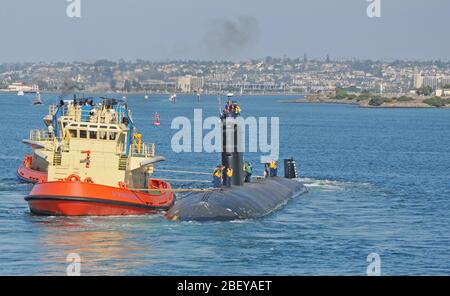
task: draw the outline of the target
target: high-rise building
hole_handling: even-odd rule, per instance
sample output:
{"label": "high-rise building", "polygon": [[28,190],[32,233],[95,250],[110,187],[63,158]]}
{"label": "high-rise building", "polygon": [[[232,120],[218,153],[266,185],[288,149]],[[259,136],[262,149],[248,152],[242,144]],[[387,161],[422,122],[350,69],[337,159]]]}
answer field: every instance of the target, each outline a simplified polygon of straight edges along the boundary
{"label": "high-rise building", "polygon": [[423,79],[423,84],[424,86],[428,86],[432,88],[433,89],[437,89],[439,85],[439,81],[440,79],[436,76],[425,76]]}
{"label": "high-rise building", "polygon": [[418,73],[416,74],[414,74],[414,88],[417,89],[421,88],[423,86],[424,78],[422,75],[423,74]]}

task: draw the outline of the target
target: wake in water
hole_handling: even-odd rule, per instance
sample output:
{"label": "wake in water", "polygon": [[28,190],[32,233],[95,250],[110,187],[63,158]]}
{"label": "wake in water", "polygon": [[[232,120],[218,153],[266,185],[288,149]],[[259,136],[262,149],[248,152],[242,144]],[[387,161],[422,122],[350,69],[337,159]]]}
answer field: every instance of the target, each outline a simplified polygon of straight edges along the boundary
{"label": "wake in water", "polygon": [[23,159],[22,158],[18,156],[13,156],[4,154],[0,154],[0,160],[15,160],[19,161]]}
{"label": "wake in water", "polygon": [[32,185],[32,184],[24,182],[17,178],[1,178],[0,181],[0,191],[13,191],[17,190],[19,191],[24,190],[31,189]]}
{"label": "wake in water", "polygon": [[304,177],[306,178],[298,178],[298,180],[304,184],[308,189],[317,189],[323,191],[342,191],[361,188],[367,188],[372,186],[372,184],[365,182],[360,182],[340,181],[323,179],[323,180],[319,179]]}

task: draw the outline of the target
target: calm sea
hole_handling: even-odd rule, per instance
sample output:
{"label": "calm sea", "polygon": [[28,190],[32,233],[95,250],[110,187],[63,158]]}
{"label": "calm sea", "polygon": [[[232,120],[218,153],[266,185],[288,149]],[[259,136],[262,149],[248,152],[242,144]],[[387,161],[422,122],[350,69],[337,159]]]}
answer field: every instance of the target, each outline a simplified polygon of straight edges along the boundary
{"label": "calm sea", "polygon": [[[293,157],[297,160],[299,173],[309,189],[308,193],[289,202],[286,206],[264,219],[234,222],[176,223],[166,221],[163,216],[61,218],[31,216],[24,198],[32,187],[17,180],[15,172],[28,148],[20,142],[26,138],[30,129],[43,127],[42,117],[47,113],[48,104],[55,102],[54,96],[44,95],[45,104],[37,107],[30,104],[34,98],[0,94],[1,121],[0,146],[0,274],[65,275],[67,266],[66,255],[77,252],[82,258],[81,273],[87,275],[101,274],[110,275],[245,275],[249,274],[272,275],[366,275],[368,253],[378,253],[381,259],[381,273],[387,275],[450,274],[450,111],[437,109],[367,109],[342,105],[284,104],[277,101],[287,97],[259,96],[243,96],[240,100],[244,116],[280,116],[280,158]],[[166,156],[167,162],[158,166],[167,170],[189,170],[208,173],[219,161],[218,155],[203,153],[173,153],[170,147],[171,136],[176,132],[169,127],[175,116],[193,117],[194,108],[203,108],[204,117],[216,115],[218,107],[216,96],[202,96],[199,103],[196,96],[178,96],[176,105],[169,103],[168,96],[154,95],[146,102],[142,96],[136,95],[128,98],[135,122],[146,141],[157,143],[157,153]],[[181,179],[194,176],[157,171],[156,176]],[[258,174],[263,173],[256,154],[246,154]],[[152,123],[155,110],[161,115],[161,127],[154,127]],[[210,186],[204,183],[173,183],[178,187]],[[196,175],[195,179],[208,180],[208,176]]]}

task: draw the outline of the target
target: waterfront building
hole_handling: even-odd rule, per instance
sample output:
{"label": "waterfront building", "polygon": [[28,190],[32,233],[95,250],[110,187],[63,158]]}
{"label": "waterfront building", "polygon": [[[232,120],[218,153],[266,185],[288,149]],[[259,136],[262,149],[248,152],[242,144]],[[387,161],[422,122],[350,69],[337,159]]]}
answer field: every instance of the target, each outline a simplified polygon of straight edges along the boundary
{"label": "waterfront building", "polygon": [[198,77],[190,75],[186,75],[186,76],[179,77],[177,81],[177,89],[178,89],[182,92],[188,93],[196,91],[200,91],[202,90],[204,85],[204,81],[203,77]]}
{"label": "waterfront building", "polygon": [[37,85],[24,85],[23,83],[17,82],[18,83],[13,83],[8,86],[6,90],[6,91],[13,92],[39,92],[39,86]]}

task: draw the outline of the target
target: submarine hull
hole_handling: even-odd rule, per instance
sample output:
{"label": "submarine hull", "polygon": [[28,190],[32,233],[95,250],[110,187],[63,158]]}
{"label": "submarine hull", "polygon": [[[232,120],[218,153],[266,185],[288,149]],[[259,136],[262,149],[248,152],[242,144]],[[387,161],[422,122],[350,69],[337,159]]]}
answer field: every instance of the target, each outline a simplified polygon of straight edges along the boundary
{"label": "submarine hull", "polygon": [[289,199],[294,198],[306,192],[306,187],[300,182],[295,180],[278,177],[273,177],[264,179],[255,180],[251,183],[247,183],[243,186],[235,186],[216,191],[196,193],[192,193],[177,201],[173,207],[166,213],[166,217],[171,220],[178,221],[219,221],[260,218],[267,215],[286,204]]}

